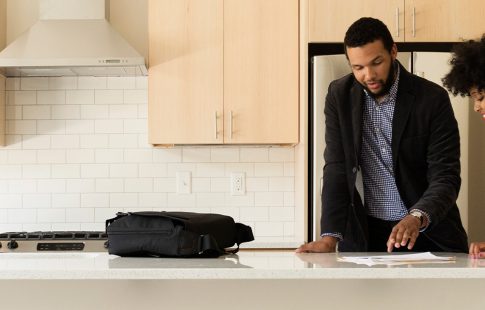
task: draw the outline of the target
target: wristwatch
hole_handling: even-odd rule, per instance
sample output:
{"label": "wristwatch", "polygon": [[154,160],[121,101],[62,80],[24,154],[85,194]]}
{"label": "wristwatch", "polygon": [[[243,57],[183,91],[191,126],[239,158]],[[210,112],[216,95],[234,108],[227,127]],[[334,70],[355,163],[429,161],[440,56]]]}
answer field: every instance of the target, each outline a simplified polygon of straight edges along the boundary
{"label": "wristwatch", "polygon": [[417,210],[413,210],[408,214],[415,217],[419,219],[420,221],[420,228],[424,227],[423,226],[424,221],[424,217],[423,213]]}

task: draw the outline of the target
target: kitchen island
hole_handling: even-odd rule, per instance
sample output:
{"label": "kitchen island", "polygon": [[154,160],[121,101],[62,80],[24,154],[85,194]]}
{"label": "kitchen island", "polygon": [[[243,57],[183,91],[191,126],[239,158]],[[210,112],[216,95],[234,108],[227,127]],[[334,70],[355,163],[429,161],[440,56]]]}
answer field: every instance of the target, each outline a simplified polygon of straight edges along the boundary
{"label": "kitchen island", "polygon": [[447,262],[406,264],[395,266],[383,265],[369,266],[339,261],[342,256],[361,255],[366,253],[296,254],[292,251],[242,251],[237,254],[211,259],[126,258],[100,253],[9,253],[0,255],[0,288],[3,293],[2,309],[195,309],[220,309],[224,308],[239,309],[350,309],[356,307],[360,309],[380,309],[384,308],[401,309],[456,309],[463,306],[469,309],[485,309],[485,260],[470,259],[467,254],[445,253],[434,253],[439,256],[454,256],[454,260]]}

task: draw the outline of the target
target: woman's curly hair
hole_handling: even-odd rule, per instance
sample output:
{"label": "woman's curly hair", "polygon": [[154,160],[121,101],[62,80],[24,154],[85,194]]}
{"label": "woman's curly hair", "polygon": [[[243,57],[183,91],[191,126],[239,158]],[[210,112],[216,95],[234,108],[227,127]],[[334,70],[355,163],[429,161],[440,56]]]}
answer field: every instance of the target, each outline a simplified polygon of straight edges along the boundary
{"label": "woman's curly hair", "polygon": [[452,51],[452,59],[449,61],[452,67],[450,72],[442,79],[444,85],[453,95],[470,96],[469,91],[471,87],[477,87],[478,91],[485,90],[485,33],[480,40],[471,40],[455,45]]}

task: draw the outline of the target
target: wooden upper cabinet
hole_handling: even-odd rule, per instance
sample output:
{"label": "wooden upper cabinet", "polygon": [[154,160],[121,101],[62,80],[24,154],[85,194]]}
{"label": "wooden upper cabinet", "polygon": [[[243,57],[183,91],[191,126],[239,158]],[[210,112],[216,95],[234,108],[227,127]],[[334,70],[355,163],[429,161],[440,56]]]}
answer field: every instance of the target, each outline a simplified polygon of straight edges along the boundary
{"label": "wooden upper cabinet", "polygon": [[378,18],[386,24],[396,42],[431,42],[448,41],[452,42],[479,38],[485,31],[483,19],[485,15],[485,0],[392,0],[388,1],[374,0],[363,1],[359,0],[338,1],[330,0],[309,0],[309,42],[343,42],[345,33],[349,26],[360,17],[367,16]]}
{"label": "wooden upper cabinet", "polygon": [[222,0],[149,0],[149,66],[148,89],[149,110],[148,112],[149,140],[151,144],[216,144],[223,143],[223,11]]}
{"label": "wooden upper cabinet", "polygon": [[155,144],[298,144],[299,98],[299,0],[149,0],[149,142]]}
{"label": "wooden upper cabinet", "polygon": [[405,16],[406,32],[405,37],[407,41],[412,42],[455,41],[460,41],[480,38],[485,31],[485,25],[484,21],[485,11],[485,1],[480,0],[405,0],[405,4],[406,18]]}
{"label": "wooden upper cabinet", "polygon": [[309,0],[309,42],[343,42],[345,33],[350,25],[361,17],[371,17],[378,18],[386,24],[396,42],[404,41],[404,0],[391,0],[387,1],[377,0],[368,0],[364,1],[358,0],[347,0],[343,1],[335,0]]}
{"label": "wooden upper cabinet", "polygon": [[299,4],[298,0],[224,0],[224,104],[225,134],[224,139],[225,143],[262,144],[294,144],[298,142],[299,98]]}

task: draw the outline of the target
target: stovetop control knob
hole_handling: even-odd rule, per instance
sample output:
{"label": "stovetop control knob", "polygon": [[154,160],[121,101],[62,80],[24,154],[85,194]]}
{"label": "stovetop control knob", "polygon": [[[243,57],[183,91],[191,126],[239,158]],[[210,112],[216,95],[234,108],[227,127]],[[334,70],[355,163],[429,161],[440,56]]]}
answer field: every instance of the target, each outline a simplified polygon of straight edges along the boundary
{"label": "stovetop control knob", "polygon": [[18,243],[14,240],[12,240],[7,243],[7,247],[10,249],[14,249],[18,248]]}

